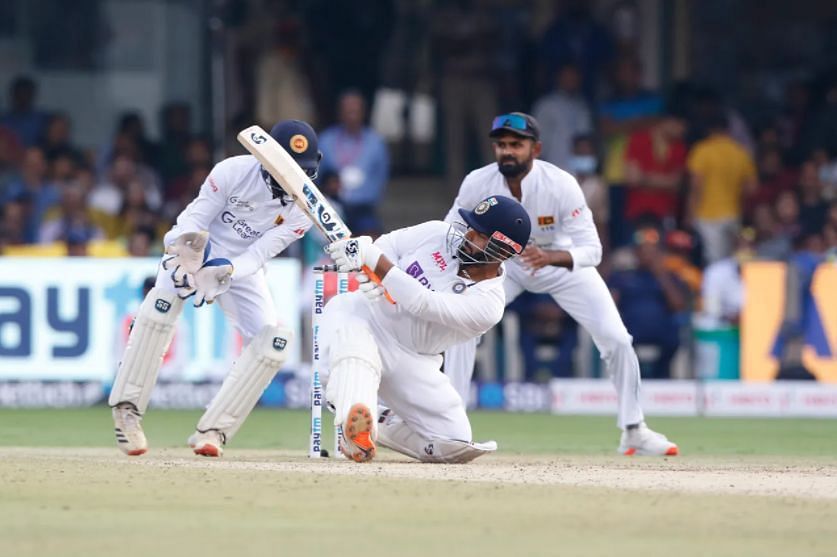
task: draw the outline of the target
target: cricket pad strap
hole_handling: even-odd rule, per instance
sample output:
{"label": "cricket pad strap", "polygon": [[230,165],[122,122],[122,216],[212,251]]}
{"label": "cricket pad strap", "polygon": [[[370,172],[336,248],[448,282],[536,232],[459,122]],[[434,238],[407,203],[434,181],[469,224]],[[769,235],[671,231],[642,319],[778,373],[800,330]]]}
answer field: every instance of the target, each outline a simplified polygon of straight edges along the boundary
{"label": "cricket pad strap", "polygon": [[337,328],[330,340],[329,353],[329,364],[330,372],[326,386],[326,402],[335,410],[335,425],[341,425],[352,406],[357,403],[364,403],[372,414],[373,420],[377,422],[377,395],[382,373],[382,363],[374,337],[365,325],[354,322],[351,327],[343,325]]}
{"label": "cricket pad strap", "polygon": [[233,437],[256,404],[262,394],[287,358],[287,348],[292,339],[292,330],[281,326],[265,326],[251,341],[233,364],[231,371],[224,380],[220,389],[197,424],[197,430],[203,432],[213,429],[223,432],[227,440]]}
{"label": "cricket pad strap", "polygon": [[174,334],[175,324],[182,310],[183,302],[175,292],[153,287],[142,303],[133,324],[109,398],[109,406],[115,406],[123,401],[133,403],[141,414],[145,412],[163,360]]}

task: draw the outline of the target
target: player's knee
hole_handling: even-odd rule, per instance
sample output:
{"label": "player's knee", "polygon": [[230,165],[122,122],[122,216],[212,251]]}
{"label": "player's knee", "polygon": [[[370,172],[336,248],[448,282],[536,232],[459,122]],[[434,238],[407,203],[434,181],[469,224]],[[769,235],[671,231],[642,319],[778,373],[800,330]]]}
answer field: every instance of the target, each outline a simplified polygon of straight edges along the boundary
{"label": "player's knee", "polygon": [[251,352],[254,356],[266,359],[275,365],[281,365],[287,358],[289,347],[293,339],[293,334],[292,330],[284,326],[266,325],[259,332],[250,342],[245,350]]}
{"label": "player's knee", "polygon": [[182,312],[183,300],[178,297],[176,293],[166,289],[158,287],[154,287],[149,291],[140,307],[137,316],[138,319],[142,319],[165,326],[172,326]]}
{"label": "player's knee", "polygon": [[329,367],[333,373],[338,369],[343,361],[351,359],[358,361],[367,366],[379,377],[383,367],[376,341],[366,325],[358,322],[344,324],[336,328],[330,338],[329,355]]}

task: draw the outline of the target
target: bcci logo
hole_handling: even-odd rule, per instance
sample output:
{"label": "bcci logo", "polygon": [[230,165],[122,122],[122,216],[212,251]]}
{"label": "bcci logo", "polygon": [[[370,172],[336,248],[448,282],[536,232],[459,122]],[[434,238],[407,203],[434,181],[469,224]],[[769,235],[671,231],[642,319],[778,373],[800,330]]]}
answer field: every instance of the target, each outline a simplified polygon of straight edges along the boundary
{"label": "bcci logo", "polygon": [[281,337],[274,337],[273,340],[273,348],[277,350],[277,351],[281,351],[284,350],[287,344],[287,340]]}
{"label": "bcci logo", "polygon": [[157,299],[155,302],[155,309],[161,313],[167,313],[171,307],[170,303],[162,299]]}

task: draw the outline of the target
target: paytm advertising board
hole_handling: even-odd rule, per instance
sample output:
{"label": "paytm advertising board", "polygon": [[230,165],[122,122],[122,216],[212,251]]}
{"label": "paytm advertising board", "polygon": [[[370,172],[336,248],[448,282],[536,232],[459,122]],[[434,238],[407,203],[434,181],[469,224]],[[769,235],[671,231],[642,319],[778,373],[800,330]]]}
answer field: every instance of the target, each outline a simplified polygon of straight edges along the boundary
{"label": "paytm advertising board", "polygon": [[[145,280],[156,275],[159,259],[41,258],[0,258],[0,381],[19,380],[111,382],[134,316],[143,297],[142,288]],[[222,379],[240,350],[241,340],[216,304],[195,308],[187,301],[176,329],[175,336],[159,376],[164,381],[209,381]],[[277,259],[267,264],[267,278],[279,318],[294,330],[295,338],[299,338],[299,311],[300,266],[297,260]],[[293,343],[286,369],[297,369],[300,359],[299,343]]]}

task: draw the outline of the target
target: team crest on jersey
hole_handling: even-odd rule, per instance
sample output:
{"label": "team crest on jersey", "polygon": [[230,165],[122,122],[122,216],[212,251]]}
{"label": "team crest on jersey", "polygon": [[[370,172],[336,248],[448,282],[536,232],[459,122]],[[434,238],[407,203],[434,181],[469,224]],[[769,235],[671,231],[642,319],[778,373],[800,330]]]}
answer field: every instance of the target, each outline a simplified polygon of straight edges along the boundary
{"label": "team crest on jersey", "polygon": [[460,281],[455,283],[454,283],[452,287],[452,291],[457,294],[461,294],[465,291],[467,287],[465,283]]}
{"label": "team crest on jersey", "polygon": [[290,147],[293,152],[300,154],[306,151],[308,147],[308,140],[303,134],[297,134],[292,136],[290,140]]}
{"label": "team crest on jersey", "polygon": [[284,222],[284,218],[282,215],[278,215],[275,220],[274,222],[277,226],[282,224]]}

